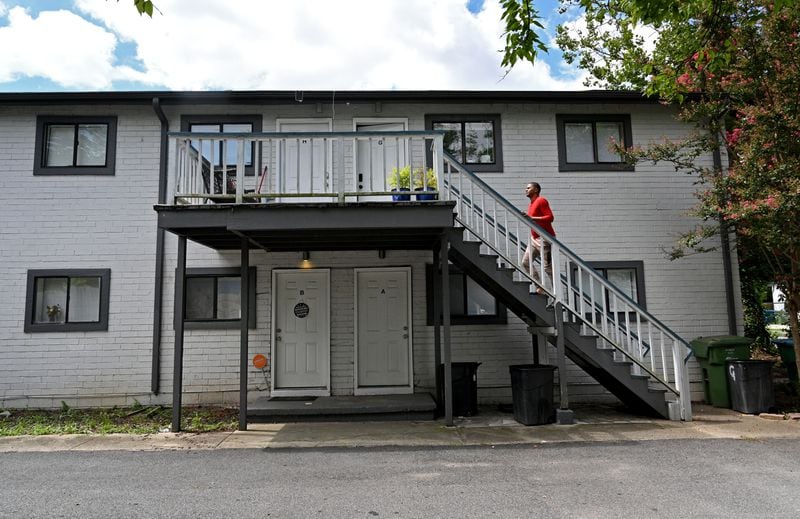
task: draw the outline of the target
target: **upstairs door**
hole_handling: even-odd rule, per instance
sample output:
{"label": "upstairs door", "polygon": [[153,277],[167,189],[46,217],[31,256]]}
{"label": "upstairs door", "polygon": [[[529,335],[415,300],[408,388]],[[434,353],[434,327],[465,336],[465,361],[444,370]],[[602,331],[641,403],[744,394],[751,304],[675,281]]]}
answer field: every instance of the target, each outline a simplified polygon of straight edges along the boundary
{"label": "upstairs door", "polygon": [[272,396],[324,396],[330,394],[329,354],[330,350],[330,324],[329,271],[322,269],[308,270],[273,270],[273,374]]}
{"label": "upstairs door", "polygon": [[378,269],[356,269],[355,275],[356,281],[356,381],[355,394],[392,394],[413,392],[412,353],[410,314],[410,267]]}
{"label": "upstairs door", "polygon": [[[317,194],[335,191],[331,175],[332,158],[331,141],[320,138],[299,137],[283,140],[278,143],[277,158],[277,190],[281,193],[313,193]],[[278,119],[277,124],[277,132],[318,132],[325,133],[331,131],[331,121],[327,119]],[[281,197],[280,202],[328,202],[333,200],[329,197]]]}
{"label": "upstairs door", "polygon": [[[382,138],[373,137],[369,139],[360,139],[356,141],[355,168],[357,188],[358,192],[370,192],[391,190],[388,180],[393,168],[401,168],[408,163],[408,146],[406,140],[392,137]],[[370,118],[366,119],[354,119],[355,132],[401,132],[407,130],[408,124],[406,119],[387,119]],[[391,201],[391,196],[365,196],[359,196],[359,201]]]}

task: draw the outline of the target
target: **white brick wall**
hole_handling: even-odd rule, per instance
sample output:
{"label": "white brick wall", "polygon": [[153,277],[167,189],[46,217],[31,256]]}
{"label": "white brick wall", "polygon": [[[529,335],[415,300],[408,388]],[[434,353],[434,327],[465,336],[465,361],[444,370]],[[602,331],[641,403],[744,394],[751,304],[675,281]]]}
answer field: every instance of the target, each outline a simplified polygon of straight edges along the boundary
{"label": "white brick wall", "polygon": [[[177,239],[167,234],[160,396],[150,395],[156,217],[159,159],[159,123],[150,107],[96,106],[68,109],[57,107],[0,108],[0,192],[3,199],[0,209],[0,279],[6,295],[0,302],[0,406],[56,407],[62,399],[71,405],[109,405],[133,402],[168,403],[171,399],[174,280]],[[640,143],[681,135],[683,129],[661,105],[416,105],[383,103],[381,113],[375,113],[373,103],[337,104],[334,131],[352,131],[352,117],[408,117],[410,129],[423,129],[425,113],[501,113],[504,171],[480,176],[522,210],[526,205],[523,188],[528,181],[539,181],[555,212],[558,237],[587,261],[640,260],[644,263],[647,309],[685,338],[728,333],[721,256],[716,252],[669,262],[661,249],[670,248],[676,236],[697,223],[686,214],[693,204],[693,179],[666,166],[640,165],[635,172],[558,173],[555,113],[631,113],[634,141]],[[333,394],[353,393],[353,268],[396,265],[412,266],[414,380],[417,391],[433,390],[433,341],[430,327],[425,326],[425,265],[431,253],[388,251],[385,259],[379,260],[375,251],[342,253],[313,252],[314,265],[332,270],[331,381]],[[33,268],[111,268],[110,326],[107,332],[23,333],[26,273]],[[118,115],[116,176],[110,177],[32,177],[36,115]],[[453,328],[453,360],[483,362],[478,371],[481,401],[491,402],[509,399],[508,365],[531,361],[531,339],[521,321],[509,314],[509,325],[457,326]],[[187,330],[184,359],[184,403],[237,403],[238,397],[239,330]],[[296,267],[300,254],[251,251],[251,264],[257,268],[257,329],[250,331],[250,354],[270,354],[271,269]],[[330,106],[292,104],[284,106],[250,106],[166,107],[172,130],[180,129],[180,113],[263,114],[263,130],[274,131],[277,117],[331,117]],[[239,266],[239,253],[220,253],[190,243],[188,267]],[[609,398],[593,381],[573,366],[568,370],[572,401]],[[265,385],[260,371],[249,368],[250,399],[261,395],[254,388]],[[699,372],[693,363],[691,375],[699,399]]]}
{"label": "white brick wall", "polygon": [[[150,384],[149,368],[151,344],[156,215],[152,208],[157,196],[159,153],[159,123],[152,111],[129,107],[98,107],[66,109],[58,107],[6,108],[0,110],[0,158],[4,166],[0,181],[0,222],[0,277],[4,293],[0,306],[0,405],[58,406],[62,400],[72,404],[110,404],[135,398],[147,402]],[[23,333],[27,270],[45,268],[111,268],[111,282],[108,332]],[[32,176],[36,115],[68,115],[118,115],[116,175],[112,176]]]}

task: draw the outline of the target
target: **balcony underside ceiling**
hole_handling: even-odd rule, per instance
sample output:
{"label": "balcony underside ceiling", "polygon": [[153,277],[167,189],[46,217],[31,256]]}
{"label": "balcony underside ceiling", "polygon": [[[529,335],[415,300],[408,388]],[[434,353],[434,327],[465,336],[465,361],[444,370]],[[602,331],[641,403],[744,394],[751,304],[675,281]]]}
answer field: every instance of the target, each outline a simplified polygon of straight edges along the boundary
{"label": "balcony underside ceiling", "polygon": [[184,235],[190,240],[217,250],[239,250],[243,236],[249,240],[251,248],[257,247],[270,251],[406,249],[413,250],[429,250],[435,247],[442,235],[453,226],[453,202],[414,202],[384,203],[376,202],[339,205],[327,203],[214,204],[190,206],[155,206],[158,216],[159,227],[177,235]]}

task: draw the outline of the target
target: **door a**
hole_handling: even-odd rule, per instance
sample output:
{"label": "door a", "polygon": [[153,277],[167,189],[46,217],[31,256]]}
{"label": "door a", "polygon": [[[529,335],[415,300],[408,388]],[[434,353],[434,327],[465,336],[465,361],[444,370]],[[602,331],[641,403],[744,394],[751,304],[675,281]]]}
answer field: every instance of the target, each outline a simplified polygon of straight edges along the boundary
{"label": "door a", "polygon": [[355,394],[392,394],[413,392],[412,332],[410,324],[410,267],[379,269],[355,269],[356,295],[356,381]]}
{"label": "door a", "polygon": [[[318,194],[331,192],[332,180],[330,176],[332,158],[331,141],[326,142],[323,138],[299,137],[297,138],[288,138],[279,142],[277,156],[278,161],[277,168],[278,173],[277,184],[278,191],[282,193],[311,193]],[[313,132],[326,133],[331,131],[331,121],[327,119],[314,120],[310,119],[278,119],[276,131],[284,133]],[[292,202],[322,202],[331,201],[331,197],[286,197],[281,201]]]}
{"label": "door a", "polygon": [[[408,150],[407,142],[404,138],[389,137],[385,138],[373,137],[368,139],[358,139],[356,143],[355,166],[357,190],[366,193],[378,191],[387,191],[391,189],[387,182],[394,168],[401,168],[408,164]],[[372,119],[355,119],[354,124],[356,132],[402,132],[407,130],[407,121],[398,119]],[[377,195],[369,196],[359,196],[359,201],[391,201],[391,196],[387,195],[381,196]]]}
{"label": "door a", "polygon": [[308,270],[273,270],[273,351],[272,396],[324,396],[330,394],[330,375],[329,366],[330,344],[330,324],[329,271],[324,269]]}

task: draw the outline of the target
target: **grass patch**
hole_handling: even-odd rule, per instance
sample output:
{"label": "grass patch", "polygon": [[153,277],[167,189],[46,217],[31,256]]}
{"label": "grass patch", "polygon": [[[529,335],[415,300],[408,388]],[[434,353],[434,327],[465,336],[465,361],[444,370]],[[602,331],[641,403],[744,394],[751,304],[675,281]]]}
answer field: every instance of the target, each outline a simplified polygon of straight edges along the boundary
{"label": "grass patch", "polygon": [[[4,417],[0,414],[0,436],[74,434],[110,434],[114,433],[143,434],[157,433],[171,426],[171,409],[159,406],[146,407],[138,405],[128,408],[92,409],[78,409],[70,408],[64,404],[60,410],[8,410],[10,416]],[[235,431],[238,424],[238,409],[211,407],[183,407],[181,429],[185,432]]]}

